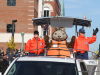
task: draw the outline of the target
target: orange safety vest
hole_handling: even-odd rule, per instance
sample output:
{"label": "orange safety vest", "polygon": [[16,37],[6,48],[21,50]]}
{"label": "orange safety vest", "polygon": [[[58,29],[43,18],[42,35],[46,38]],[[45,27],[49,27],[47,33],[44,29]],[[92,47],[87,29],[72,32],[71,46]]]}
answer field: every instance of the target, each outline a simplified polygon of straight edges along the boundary
{"label": "orange safety vest", "polygon": [[[63,54],[64,55],[70,57],[70,52],[66,45],[66,40],[64,41],[56,41],[52,40],[52,46],[50,47],[53,47],[49,49],[47,53],[47,55],[51,55],[49,56],[53,55],[51,56],[55,55],[53,56],[57,55],[61,55],[63,56],[60,57],[64,57]],[[66,47],[64,48],[52,48],[54,47]]]}
{"label": "orange safety vest", "polygon": [[[33,50],[36,49],[38,48],[38,56],[39,54],[44,52],[44,49],[40,49],[40,48],[44,48],[45,46],[45,41],[42,39],[40,39],[39,36],[37,41],[35,38],[28,40],[28,41],[25,47],[26,49],[25,50],[26,52],[29,51],[29,53],[33,53],[37,54],[37,50]],[[37,46],[37,44],[38,44],[38,45]]]}
{"label": "orange safety vest", "polygon": [[[79,35],[75,40],[74,46],[74,50],[77,54],[77,52],[84,53],[85,53],[85,51],[90,51],[89,50],[89,44],[91,44],[96,41],[96,35],[94,35],[91,37],[87,37],[87,38],[83,35]],[[86,50],[84,51],[81,50]],[[79,49],[79,50],[78,51],[78,49]]]}

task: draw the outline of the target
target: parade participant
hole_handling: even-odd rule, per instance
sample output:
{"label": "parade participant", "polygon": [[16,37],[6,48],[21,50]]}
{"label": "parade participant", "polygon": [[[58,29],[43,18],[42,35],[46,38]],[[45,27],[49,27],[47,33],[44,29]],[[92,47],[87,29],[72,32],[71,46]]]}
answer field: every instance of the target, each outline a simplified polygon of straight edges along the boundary
{"label": "parade participant", "polygon": [[40,48],[44,48],[45,46],[45,41],[44,40],[39,38],[39,32],[38,31],[34,31],[34,38],[28,40],[27,45],[26,43],[25,51],[26,53],[29,52],[29,56],[37,56],[35,55],[43,56],[44,54],[44,49],[40,49]]}
{"label": "parade participant", "polygon": [[79,35],[80,36],[76,37],[74,46],[75,52],[76,54],[77,52],[77,54],[76,58],[81,59],[88,59],[88,52],[86,51],[89,51],[89,44],[91,44],[96,41],[96,35],[99,30],[98,29],[97,27],[95,30],[93,28],[93,36],[91,37],[87,37],[86,39],[85,34],[85,30],[81,28],[80,30],[79,28]]}
{"label": "parade participant", "polygon": [[75,36],[74,35],[69,43],[68,43],[66,39],[68,38],[68,37],[65,31],[60,29],[57,29],[57,30],[53,32],[52,37],[52,39],[50,43],[49,42],[47,38],[50,37],[46,35],[44,38],[46,46],[49,47],[50,47],[48,51],[47,50],[47,55],[50,56],[55,56],[66,57],[64,56],[70,57],[71,55],[70,54],[70,50],[67,48],[73,48],[75,40]]}

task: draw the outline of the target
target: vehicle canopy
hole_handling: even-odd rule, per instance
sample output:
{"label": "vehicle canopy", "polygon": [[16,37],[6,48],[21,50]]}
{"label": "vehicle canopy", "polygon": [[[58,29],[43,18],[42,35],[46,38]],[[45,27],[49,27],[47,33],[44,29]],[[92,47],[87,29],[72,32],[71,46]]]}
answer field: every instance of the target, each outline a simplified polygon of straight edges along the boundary
{"label": "vehicle canopy", "polygon": [[[73,17],[51,16],[51,17],[40,17],[40,18],[33,18],[33,24],[34,26],[39,26],[39,25],[46,25],[47,28],[46,29],[47,29],[47,33],[48,33],[48,26],[51,25],[51,27],[66,27],[66,28],[72,28],[75,25],[76,27],[75,27],[76,28],[76,32],[75,32],[77,37],[77,26],[81,26],[84,27],[85,26],[85,27],[91,27],[91,20],[87,20],[88,19],[72,18]],[[47,34],[47,35],[49,35]]]}
{"label": "vehicle canopy", "polygon": [[[51,25],[51,27],[59,27],[72,28],[75,24],[75,33],[77,38],[77,26],[82,26],[82,28],[87,27],[91,27],[91,20],[83,19],[70,17],[56,16],[51,16],[49,17],[45,17],[35,18],[31,19],[33,20],[33,25],[36,26],[40,26],[45,25],[46,27],[46,31],[48,36],[48,26]],[[88,52],[92,53],[93,56],[95,56],[95,53],[93,53],[90,51]],[[73,51],[73,49],[70,49],[71,54]]]}
{"label": "vehicle canopy", "polygon": [[[52,16],[48,17],[43,17],[37,18],[33,18],[33,25],[36,26],[40,26],[45,25],[47,27],[46,30],[48,36],[48,26],[51,25],[51,27],[59,27],[72,28],[75,24],[75,34],[77,38],[77,26],[82,26],[82,28],[87,27],[91,27],[91,20],[84,19],[69,17],[55,16]],[[87,51],[91,53],[92,53],[93,56],[95,56],[95,53],[90,52],[92,51]],[[73,49],[70,49],[71,54],[73,51]]]}

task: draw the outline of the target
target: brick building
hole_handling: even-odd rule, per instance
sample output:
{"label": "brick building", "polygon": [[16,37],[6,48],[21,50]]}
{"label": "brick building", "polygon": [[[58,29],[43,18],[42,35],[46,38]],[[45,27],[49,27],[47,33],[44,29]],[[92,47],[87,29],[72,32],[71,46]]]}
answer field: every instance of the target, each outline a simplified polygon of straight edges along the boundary
{"label": "brick building", "polygon": [[[6,52],[7,44],[6,46],[6,42],[11,38],[12,32],[11,34],[12,30],[12,20],[17,20],[17,22],[15,24],[14,29],[15,27],[14,40],[17,44],[17,48],[21,48],[21,44],[22,40],[21,36],[21,32],[24,32],[25,33],[24,38],[24,50],[25,48],[25,44],[29,39],[33,38],[33,34],[34,30],[39,30],[39,36],[43,36],[45,31],[44,29],[43,31],[43,28],[39,26],[38,27],[34,27],[32,23],[32,18],[34,18],[41,17],[42,13],[42,0],[7,0],[3,1],[5,0],[0,0],[0,47],[3,47]],[[56,16],[60,15],[60,5],[58,0],[44,0],[44,14],[45,18],[47,16]],[[49,27],[50,34],[51,36],[51,33],[56,29],[54,28],[53,28]]]}

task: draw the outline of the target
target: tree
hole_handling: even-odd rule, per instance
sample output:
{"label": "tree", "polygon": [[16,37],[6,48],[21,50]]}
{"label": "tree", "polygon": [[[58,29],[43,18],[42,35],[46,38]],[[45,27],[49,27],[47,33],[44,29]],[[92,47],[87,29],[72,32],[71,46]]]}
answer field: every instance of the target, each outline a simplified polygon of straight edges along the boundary
{"label": "tree", "polygon": [[14,37],[11,37],[11,41],[10,39],[8,43],[7,41],[7,45],[10,50],[12,50],[16,49],[17,44],[15,43],[14,42]]}

